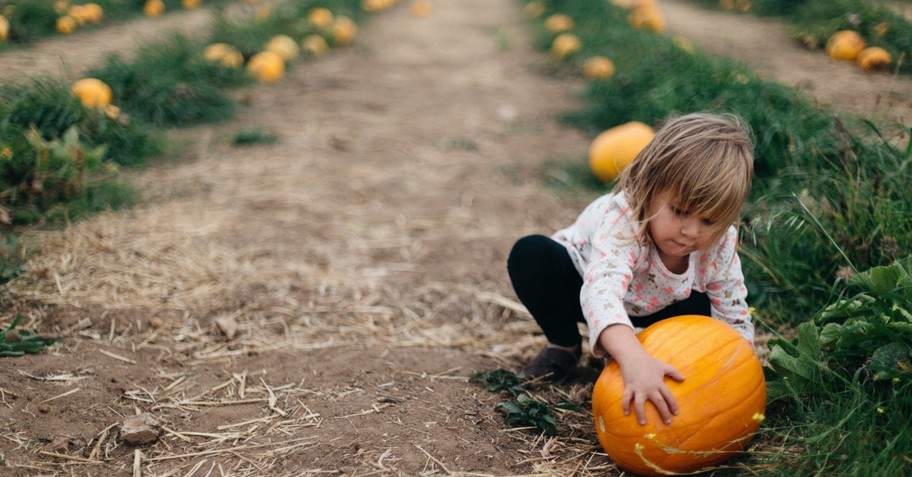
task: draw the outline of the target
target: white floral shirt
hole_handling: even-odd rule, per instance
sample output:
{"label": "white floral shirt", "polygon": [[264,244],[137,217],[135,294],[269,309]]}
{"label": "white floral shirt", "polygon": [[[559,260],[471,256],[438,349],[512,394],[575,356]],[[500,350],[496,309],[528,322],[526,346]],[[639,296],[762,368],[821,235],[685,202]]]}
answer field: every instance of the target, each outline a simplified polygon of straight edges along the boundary
{"label": "white floral shirt", "polygon": [[573,225],[553,233],[552,238],[565,245],[583,281],[580,299],[584,315],[588,325],[590,346],[596,356],[605,356],[605,351],[596,343],[600,333],[610,325],[621,324],[633,327],[630,316],[646,316],[688,297],[693,289],[705,293],[710,299],[712,317],[727,323],[747,340],[753,343],[754,329],[746,301],[747,294],[737,250],[737,229],[732,225],[719,241],[707,250],[690,253],[688,270],[681,274],[672,273],[664,265],[651,241],[641,243],[634,239],[638,224],[623,193],[610,193],[595,200],[585,208]]}

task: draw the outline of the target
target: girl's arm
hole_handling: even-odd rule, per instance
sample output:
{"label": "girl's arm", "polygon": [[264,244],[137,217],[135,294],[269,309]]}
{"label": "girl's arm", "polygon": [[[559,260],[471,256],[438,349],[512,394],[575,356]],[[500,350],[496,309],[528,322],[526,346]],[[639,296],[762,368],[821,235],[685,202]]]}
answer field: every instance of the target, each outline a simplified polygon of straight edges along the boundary
{"label": "girl's arm", "polygon": [[616,324],[603,329],[597,341],[620,366],[624,383],[624,393],[622,397],[622,409],[625,415],[629,415],[631,400],[639,425],[646,425],[645,408],[645,401],[650,400],[658,411],[663,421],[667,424],[671,423],[672,416],[678,414],[678,408],[675,398],[664,382],[664,377],[668,376],[678,382],[684,381],[684,377],[677,369],[651,356],[642,346],[636,337],[633,329],[626,325]]}

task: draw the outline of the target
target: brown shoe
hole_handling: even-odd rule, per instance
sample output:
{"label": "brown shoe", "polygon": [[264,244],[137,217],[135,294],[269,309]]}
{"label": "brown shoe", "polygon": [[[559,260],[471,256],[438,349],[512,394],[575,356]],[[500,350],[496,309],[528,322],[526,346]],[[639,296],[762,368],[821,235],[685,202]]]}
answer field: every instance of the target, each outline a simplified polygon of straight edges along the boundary
{"label": "brown shoe", "polygon": [[582,354],[581,347],[577,348],[576,352],[570,352],[560,348],[546,347],[535,356],[522,370],[522,374],[531,379],[540,379],[546,381],[558,382],[567,378],[572,372],[576,366]]}

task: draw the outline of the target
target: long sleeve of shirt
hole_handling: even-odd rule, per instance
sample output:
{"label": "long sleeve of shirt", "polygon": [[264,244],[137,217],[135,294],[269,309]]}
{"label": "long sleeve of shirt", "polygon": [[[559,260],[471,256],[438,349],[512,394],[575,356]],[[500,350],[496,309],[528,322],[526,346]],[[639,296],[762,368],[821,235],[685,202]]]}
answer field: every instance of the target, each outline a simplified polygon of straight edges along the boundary
{"label": "long sleeve of shirt", "polygon": [[731,226],[719,241],[707,250],[690,254],[688,270],[681,274],[674,274],[665,267],[651,241],[636,241],[636,232],[639,226],[623,194],[608,194],[593,201],[580,215],[574,224],[553,234],[552,238],[565,245],[583,281],[580,297],[583,312],[588,325],[590,346],[596,356],[604,356],[604,351],[597,344],[598,337],[606,327],[617,324],[633,327],[630,316],[647,316],[675,302],[688,298],[693,290],[706,293],[710,300],[712,317],[728,323],[746,339],[752,342],[754,332],[746,302],[747,293],[737,253],[737,230]]}

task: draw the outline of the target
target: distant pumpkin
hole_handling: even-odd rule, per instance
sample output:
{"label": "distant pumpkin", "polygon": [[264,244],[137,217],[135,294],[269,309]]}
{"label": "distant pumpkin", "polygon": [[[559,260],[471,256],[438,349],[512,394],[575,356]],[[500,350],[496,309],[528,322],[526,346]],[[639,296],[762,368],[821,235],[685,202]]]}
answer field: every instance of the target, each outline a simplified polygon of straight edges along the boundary
{"label": "distant pumpkin", "polygon": [[203,0],[182,0],[182,7],[186,10],[194,10],[198,8],[201,4]]}
{"label": "distant pumpkin", "polygon": [[86,108],[104,109],[111,104],[113,97],[112,89],[104,82],[96,78],[83,78],[73,83],[71,87],[72,92]]}
{"label": "distant pumpkin", "polygon": [[243,65],[244,59],[242,53],[232,46],[226,43],[219,42],[208,45],[203,51],[203,56],[208,62],[217,63],[230,68],[237,68]]}
{"label": "distant pumpkin", "polygon": [[612,77],[615,71],[615,65],[609,58],[602,56],[593,56],[586,60],[583,65],[583,76],[589,79],[608,79]]}
{"label": "distant pumpkin", "polygon": [[640,30],[646,30],[661,34],[665,32],[666,28],[666,20],[656,5],[646,3],[638,6],[629,12],[627,19],[628,23],[631,27]]}
{"label": "distant pumpkin", "polygon": [[344,16],[339,16],[335,18],[332,27],[332,38],[335,45],[342,46],[346,46],[353,43],[358,33],[358,26],[351,18]]}
{"label": "distant pumpkin", "polygon": [[329,46],[324,37],[318,34],[309,34],[302,41],[302,49],[310,55],[313,56],[320,56],[324,54],[329,50]]}
{"label": "distant pumpkin", "polygon": [[297,42],[289,36],[285,35],[278,35],[271,37],[264,50],[273,52],[279,55],[286,63],[295,59],[300,55],[300,48]]}
{"label": "distant pumpkin", "polygon": [[74,18],[68,15],[60,17],[56,20],[55,27],[56,31],[62,34],[67,35],[71,34],[77,30],[79,26],[78,21]]}
{"label": "distant pumpkin", "polygon": [[609,183],[616,180],[624,169],[632,162],[637,155],[654,137],[654,129],[645,123],[637,121],[632,121],[605,130],[594,138],[590,145],[588,156],[589,167],[594,176],[603,183]]}
{"label": "distant pumpkin", "polygon": [[891,64],[892,60],[889,52],[883,48],[879,47],[868,47],[858,53],[856,60],[860,67],[865,70],[872,70],[887,67]]}
{"label": "distant pumpkin", "polygon": [[102,6],[97,3],[87,3],[83,5],[83,9],[82,14],[85,22],[90,23],[96,24],[100,23],[104,16],[104,11]]}
{"label": "distant pumpkin", "polygon": [[259,81],[266,83],[270,83],[278,81],[284,76],[285,66],[284,60],[276,53],[269,51],[262,51],[252,56],[248,62],[247,69],[250,74]]}
{"label": "distant pumpkin", "polygon": [[852,30],[839,30],[828,38],[825,49],[828,55],[834,59],[841,60],[854,61],[858,55],[866,46],[864,38],[858,33]]}
{"label": "distant pumpkin", "polygon": [[332,25],[334,18],[332,11],[324,7],[314,7],[308,13],[307,18],[310,23],[319,28],[327,28]]}
{"label": "distant pumpkin", "polygon": [[10,26],[8,21],[4,15],[0,15],[0,41],[4,41],[8,38],[9,30]]}
{"label": "distant pumpkin", "polygon": [[581,43],[578,37],[571,33],[562,33],[553,40],[551,47],[551,52],[554,57],[558,59],[565,59],[579,52],[581,48]]}
{"label": "distant pumpkin", "polygon": [[147,0],[143,7],[144,14],[149,17],[157,17],[161,15],[165,12],[166,6],[162,0]]}
{"label": "distant pumpkin", "polygon": [[571,30],[575,27],[575,23],[572,18],[564,14],[554,14],[545,19],[544,26],[547,30],[553,33],[559,33]]}

